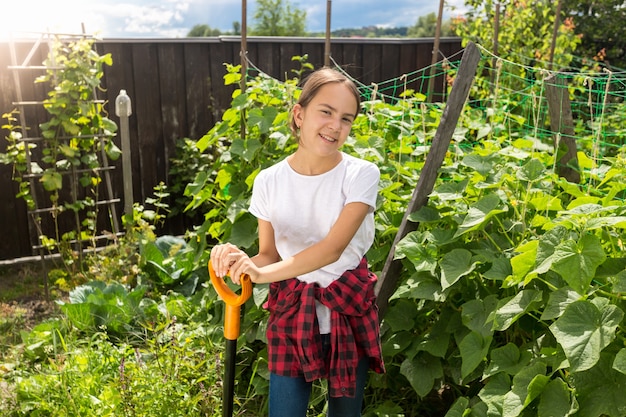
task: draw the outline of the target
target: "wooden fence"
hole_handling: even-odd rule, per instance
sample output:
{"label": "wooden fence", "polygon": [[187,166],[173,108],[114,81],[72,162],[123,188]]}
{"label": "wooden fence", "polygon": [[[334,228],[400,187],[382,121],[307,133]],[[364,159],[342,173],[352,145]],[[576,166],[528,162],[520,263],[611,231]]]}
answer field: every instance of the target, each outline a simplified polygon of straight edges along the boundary
{"label": "wooden fence", "polygon": [[[132,161],[134,200],[141,202],[153,195],[153,188],[161,181],[167,184],[170,160],[174,155],[176,142],[183,138],[199,139],[214,125],[229,106],[234,86],[224,86],[225,63],[240,64],[240,38],[227,36],[214,38],[152,39],[108,39],[97,42],[96,49],[100,54],[111,53],[113,65],[106,67],[102,85],[105,89],[100,98],[108,101],[106,108],[112,120],[119,124],[114,104],[120,90],[126,90],[132,101],[132,115],[129,120]],[[341,39],[331,40],[331,55],[334,61],[360,82],[367,85],[393,79],[429,66],[432,58],[433,39]],[[317,68],[324,64],[324,38],[293,38],[255,37],[247,40],[248,59],[252,66],[278,79],[293,78],[292,70],[299,69],[299,63],[291,60],[293,56],[308,55],[308,61]],[[25,203],[15,197],[17,190],[10,166],[0,165],[0,232],[0,260],[8,260],[33,255]],[[41,101],[47,96],[44,85],[32,82],[38,74],[30,70],[14,74],[9,43],[0,41],[0,113],[10,113],[18,96],[14,76],[18,76],[23,100]],[[28,128],[35,132],[48,116],[42,106],[30,106],[26,117]],[[439,53],[442,58],[456,55],[462,48],[459,38],[445,38],[440,41]],[[114,162],[113,183],[114,197],[123,198],[123,180],[120,160]],[[34,40],[14,41],[18,64],[32,50]],[[165,233],[182,234],[188,225],[183,217],[168,221]],[[31,65],[40,65],[49,53],[46,46],[37,50],[30,61]],[[7,130],[0,132],[0,152],[5,152]],[[407,86],[424,92],[424,84]],[[443,83],[436,83],[435,91],[441,92]]]}

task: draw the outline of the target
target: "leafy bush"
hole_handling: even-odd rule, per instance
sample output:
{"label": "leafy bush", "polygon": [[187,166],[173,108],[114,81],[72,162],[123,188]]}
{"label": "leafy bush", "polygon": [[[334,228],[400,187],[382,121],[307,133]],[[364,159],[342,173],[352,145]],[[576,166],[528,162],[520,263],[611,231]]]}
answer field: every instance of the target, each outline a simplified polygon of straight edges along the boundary
{"label": "leafy bush", "polygon": [[84,340],[76,340],[74,344],[63,344],[60,352],[38,365],[34,371],[14,378],[14,387],[17,402],[11,410],[4,409],[6,416],[137,416],[153,417],[158,416],[221,416],[221,391],[218,383],[220,374],[219,347],[212,342],[206,328],[199,326],[192,328],[177,325],[174,319],[159,325],[144,345],[113,344],[105,333],[98,332]]}

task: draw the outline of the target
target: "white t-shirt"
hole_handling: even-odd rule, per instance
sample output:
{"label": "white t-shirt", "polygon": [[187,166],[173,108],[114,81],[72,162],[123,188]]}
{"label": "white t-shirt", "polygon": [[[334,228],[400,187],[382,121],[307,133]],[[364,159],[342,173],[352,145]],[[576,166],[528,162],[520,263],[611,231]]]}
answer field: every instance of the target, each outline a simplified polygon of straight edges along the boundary
{"label": "white t-shirt", "polygon": [[[342,161],[330,171],[319,175],[309,176],[300,174],[293,170],[286,159],[260,172],[255,179],[249,212],[258,218],[271,223],[274,229],[276,248],[282,260],[289,258],[323,239],[328,233],[346,204],[354,202],[362,202],[372,207],[357,232],[338,261],[298,277],[301,281],[318,284],[322,287],[326,287],[346,271],[356,268],[374,240],[374,216],[380,173],[378,167],[373,163],[342,153]],[[328,308],[318,303],[317,314],[321,333],[330,333],[330,312]]]}

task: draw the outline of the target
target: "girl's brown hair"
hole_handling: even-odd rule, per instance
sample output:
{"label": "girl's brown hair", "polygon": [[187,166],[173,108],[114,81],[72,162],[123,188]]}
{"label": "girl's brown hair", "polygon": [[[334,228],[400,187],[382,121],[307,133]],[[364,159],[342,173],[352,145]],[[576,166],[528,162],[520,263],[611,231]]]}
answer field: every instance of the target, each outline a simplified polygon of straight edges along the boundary
{"label": "girl's brown hair", "polygon": [[[324,67],[315,71],[309,75],[306,79],[297,103],[304,108],[309,104],[323,86],[330,83],[340,83],[346,85],[352,93],[356,101],[356,114],[360,109],[360,93],[354,82],[343,74],[336,70],[328,67]],[[296,138],[298,135],[298,126],[297,126],[292,111],[290,121],[290,128],[293,134]]]}

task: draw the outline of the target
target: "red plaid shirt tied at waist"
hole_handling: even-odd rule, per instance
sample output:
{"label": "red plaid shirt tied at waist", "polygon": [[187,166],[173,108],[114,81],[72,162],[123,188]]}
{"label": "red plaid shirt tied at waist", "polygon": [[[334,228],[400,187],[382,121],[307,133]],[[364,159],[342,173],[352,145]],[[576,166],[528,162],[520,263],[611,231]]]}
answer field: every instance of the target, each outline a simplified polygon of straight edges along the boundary
{"label": "red plaid shirt tied at waist", "polygon": [[[330,397],[354,397],[356,389],[356,371],[358,360],[363,357],[370,357],[370,368],[379,374],[384,372],[379,333],[378,309],[375,303],[374,287],[377,276],[368,270],[367,262],[364,258],[356,269],[347,271],[325,289],[316,284],[309,284],[294,278],[270,284],[270,295],[266,305],[270,313],[267,332],[270,371],[281,376],[296,377],[303,376],[308,382],[321,378],[329,379]],[[331,309],[331,352],[329,358],[324,358],[321,338],[317,321],[315,304],[316,300]]]}

